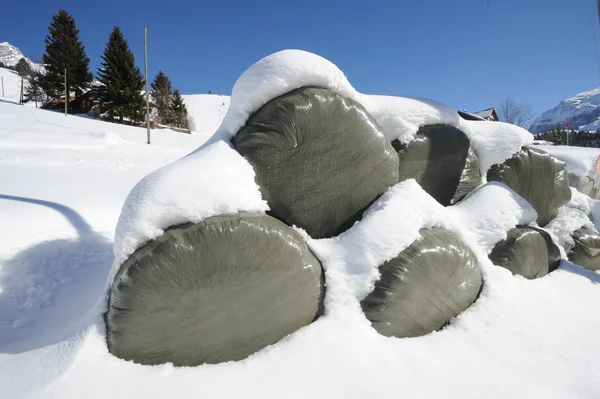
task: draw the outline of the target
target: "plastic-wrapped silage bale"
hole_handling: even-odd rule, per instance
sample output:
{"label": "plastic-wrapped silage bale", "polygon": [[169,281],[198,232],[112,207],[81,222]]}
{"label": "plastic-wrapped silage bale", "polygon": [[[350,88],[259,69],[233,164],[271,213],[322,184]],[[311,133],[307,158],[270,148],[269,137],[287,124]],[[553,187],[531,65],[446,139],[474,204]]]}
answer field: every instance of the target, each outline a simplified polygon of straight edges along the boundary
{"label": "plastic-wrapped silage bale", "polygon": [[382,335],[400,337],[411,337],[423,335],[441,328],[457,315],[469,307],[478,297],[482,284],[482,278],[475,256],[469,248],[448,231],[440,228],[420,229],[421,237],[414,242],[397,256],[379,267],[381,277],[376,283],[374,289],[361,303],[363,310],[375,329]]}
{"label": "plastic-wrapped silage bale", "polygon": [[490,259],[495,265],[503,267],[509,270],[514,274],[520,275],[528,279],[534,279],[546,275],[556,269],[560,265],[561,259],[560,251],[548,233],[544,230],[528,226],[518,226],[508,231],[506,239],[496,244],[489,256]]}
{"label": "plastic-wrapped silage bale", "polygon": [[268,102],[252,115],[232,140],[235,149],[247,159],[256,172],[256,180],[271,209],[272,215],[287,223],[301,227],[314,238],[332,237],[345,230],[361,217],[362,213],[375,199],[398,181],[398,156],[373,117],[359,104],[353,100],[328,89],[305,87],[290,92]]}
{"label": "plastic-wrapped silage bale", "polygon": [[575,244],[568,256],[569,260],[584,267],[584,268],[595,271],[596,270],[600,270],[600,234],[596,231],[585,227],[575,231],[572,235],[573,240]]}
{"label": "plastic-wrapped silage bale", "polygon": [[391,143],[398,152],[400,181],[413,178],[420,184],[422,188],[444,206],[451,205],[457,202],[482,183],[479,160],[473,150],[467,137],[462,131],[450,125],[437,124],[421,127],[411,142],[406,145],[397,140]]}
{"label": "plastic-wrapped silage bale", "polygon": [[107,340],[109,349],[115,356],[143,364],[158,364],[171,362],[177,366],[191,366],[242,359],[310,323],[322,313],[324,289],[323,275],[320,263],[312,254],[299,234],[279,221],[267,215],[242,213],[236,215],[211,217],[197,224],[190,223],[168,229],[163,235],[140,248],[121,266],[112,285],[106,316]]}
{"label": "plastic-wrapped silage bale", "polygon": [[512,189],[531,204],[538,214],[537,223],[541,226],[545,226],[558,215],[558,208],[568,203],[571,197],[566,164],[549,154],[536,148],[523,147],[521,151],[501,164],[493,165],[487,173],[487,181],[500,181]]}

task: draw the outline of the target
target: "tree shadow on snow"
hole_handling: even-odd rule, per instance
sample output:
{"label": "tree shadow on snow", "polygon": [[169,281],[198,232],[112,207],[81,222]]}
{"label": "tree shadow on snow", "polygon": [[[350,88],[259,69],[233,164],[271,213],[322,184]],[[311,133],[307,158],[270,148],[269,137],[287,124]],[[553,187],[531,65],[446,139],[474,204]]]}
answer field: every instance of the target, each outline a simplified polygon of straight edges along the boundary
{"label": "tree shadow on snow", "polygon": [[560,265],[559,269],[561,269],[574,274],[579,275],[588,279],[595,284],[600,284],[600,274],[590,270],[583,268],[583,267],[566,260],[563,260]]}
{"label": "tree shadow on snow", "polygon": [[62,214],[77,231],[78,237],[70,239],[59,239],[41,242],[24,250],[7,260],[0,260],[0,353],[21,353],[48,346],[74,336],[86,326],[93,317],[97,317],[96,306],[99,298],[103,295],[106,279],[113,261],[112,244],[104,237],[94,232],[89,224],[73,209],[58,203],[34,199],[0,194],[0,201],[5,200],[18,201],[48,207]]}

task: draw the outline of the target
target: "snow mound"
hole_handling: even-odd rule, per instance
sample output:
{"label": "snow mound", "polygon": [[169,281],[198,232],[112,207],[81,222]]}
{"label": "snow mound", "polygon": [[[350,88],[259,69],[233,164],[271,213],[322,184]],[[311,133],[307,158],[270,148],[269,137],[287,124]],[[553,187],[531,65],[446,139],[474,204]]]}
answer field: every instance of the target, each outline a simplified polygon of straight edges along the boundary
{"label": "snow mound", "polygon": [[125,201],[116,229],[114,244],[115,261],[113,267],[113,274],[123,261],[144,243],[161,235],[166,228],[188,222],[196,223],[212,216],[233,214],[244,211],[264,213],[269,208],[260,195],[259,188],[254,181],[254,171],[245,159],[224,142],[216,142],[198,153],[183,158],[148,175],[135,186]]}
{"label": "snow mound", "polygon": [[408,144],[420,128],[426,125],[439,124],[447,124],[457,128],[460,126],[460,118],[457,112],[450,107],[438,102],[424,98],[395,96],[367,95],[372,104],[369,110],[374,117],[386,132],[388,139],[391,141],[398,139],[402,144]]}
{"label": "snow mound", "polygon": [[466,229],[480,247],[489,255],[495,244],[507,238],[507,232],[517,225],[529,225],[537,219],[537,213],[528,202],[504,184],[497,182],[490,182],[475,190],[459,203],[447,209],[456,219],[461,221]]}
{"label": "snow mound", "polygon": [[540,146],[536,147],[552,155],[567,164],[568,172],[574,174],[579,177],[588,177],[595,178],[595,167],[596,161],[600,155],[600,149],[596,148],[557,146],[553,146]]}
{"label": "snow mound", "polygon": [[460,127],[469,138],[473,147],[479,158],[482,177],[485,179],[488,170],[495,164],[500,164],[520,151],[521,147],[529,145],[533,142],[533,136],[526,130],[520,127],[510,124],[502,122],[460,120]]}

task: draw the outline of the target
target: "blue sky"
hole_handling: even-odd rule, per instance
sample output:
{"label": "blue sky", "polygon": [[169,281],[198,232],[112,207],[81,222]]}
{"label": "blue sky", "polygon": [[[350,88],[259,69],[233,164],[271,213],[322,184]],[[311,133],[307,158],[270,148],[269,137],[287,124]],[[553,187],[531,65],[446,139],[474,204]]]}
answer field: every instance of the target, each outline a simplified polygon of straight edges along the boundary
{"label": "blue sky", "polygon": [[552,107],[564,98],[600,86],[600,76],[597,53],[600,49],[600,30],[595,0],[486,0],[292,1],[170,1],[106,0],[99,2],[62,0],[57,2],[41,2],[11,1],[3,2],[0,41],[7,41],[18,47],[30,58],[40,58],[44,51],[44,39],[52,14],[62,7],[74,16],[95,74],[107,39],[113,25],[119,25],[128,39],[139,66],[143,66],[143,26],[148,25],[150,77],[162,68],[183,93],[206,93],[209,89],[216,93],[229,94],[236,79],[248,66],[268,54],[285,48],[299,48],[324,56],[340,67],[360,92],[428,97],[448,104],[457,109],[477,110],[498,105],[508,95],[518,102],[532,105],[537,113]]}

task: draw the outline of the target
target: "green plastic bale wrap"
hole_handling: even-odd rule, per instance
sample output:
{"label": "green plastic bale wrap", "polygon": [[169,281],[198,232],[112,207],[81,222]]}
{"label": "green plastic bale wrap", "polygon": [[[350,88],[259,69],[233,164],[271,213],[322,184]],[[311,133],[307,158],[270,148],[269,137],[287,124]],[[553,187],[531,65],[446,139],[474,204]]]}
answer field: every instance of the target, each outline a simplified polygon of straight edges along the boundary
{"label": "green plastic bale wrap", "polygon": [[561,256],[559,248],[552,240],[551,236],[544,230],[528,226],[518,226],[508,231],[506,239],[496,244],[489,256],[490,259],[495,265],[503,267],[509,270],[514,274],[520,275],[528,279],[534,279],[544,276],[557,269],[561,261]]}
{"label": "green plastic bale wrap", "polygon": [[298,89],[271,100],[250,117],[233,139],[234,148],[249,161],[256,173],[256,181],[271,209],[271,214],[290,225],[300,226],[314,238],[332,237],[344,231],[362,216],[362,212],[379,196],[398,181],[398,156],[374,118],[359,104],[351,99],[323,88],[306,87]]}
{"label": "green plastic bale wrap", "polygon": [[396,140],[392,142],[393,147],[397,150],[399,158],[399,168],[400,182],[412,178],[420,184],[422,188],[444,206],[452,205],[459,201],[466,195],[482,183],[479,160],[472,148],[468,138],[461,130],[449,125],[437,124],[421,127],[409,145],[405,145]]}
{"label": "green plastic bale wrap", "polygon": [[420,230],[421,237],[396,257],[379,267],[381,278],[376,282],[374,290],[361,302],[362,309],[374,328],[382,335],[400,337],[412,337],[424,335],[441,328],[457,315],[469,307],[477,298],[482,286],[482,279],[476,259],[472,251],[448,231],[438,228]]}
{"label": "green plastic bale wrap", "polygon": [[568,256],[570,261],[592,271],[600,270],[600,235],[597,231],[587,228],[582,228],[575,231],[572,235],[575,244]]}
{"label": "green plastic bale wrap", "polygon": [[600,190],[598,186],[596,181],[588,176],[581,177],[571,173],[568,174],[570,186],[576,188],[577,190],[593,199],[600,199]]}
{"label": "green plastic bale wrap", "polygon": [[242,359],[309,324],[321,314],[323,309],[324,279],[320,262],[312,255],[299,233],[268,215],[243,214],[213,217],[196,224],[186,224],[170,228],[161,236],[140,248],[120,267],[110,291],[106,321],[108,349],[115,356],[138,363],[151,365],[171,362],[177,366],[194,366],[205,363],[216,363]]}
{"label": "green plastic bale wrap", "polygon": [[531,204],[538,214],[537,224],[544,227],[558,215],[558,208],[569,203],[571,195],[566,164],[546,152],[534,148],[522,147],[521,151],[503,163],[494,165],[490,169],[487,174],[487,181],[498,181],[504,183]]}

